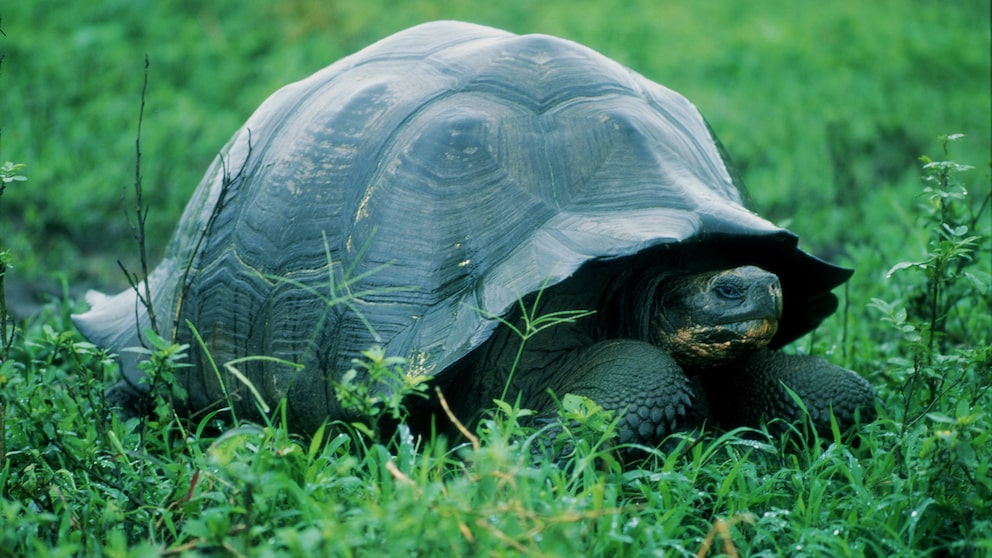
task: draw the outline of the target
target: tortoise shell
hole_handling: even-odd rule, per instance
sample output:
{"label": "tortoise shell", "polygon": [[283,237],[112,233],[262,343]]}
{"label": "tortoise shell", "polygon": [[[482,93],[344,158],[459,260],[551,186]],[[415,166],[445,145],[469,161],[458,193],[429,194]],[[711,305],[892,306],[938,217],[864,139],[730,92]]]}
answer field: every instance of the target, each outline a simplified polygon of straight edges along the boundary
{"label": "tortoise shell", "polygon": [[[678,265],[715,268],[750,263],[780,275],[786,309],[774,345],[779,346],[809,331],[836,308],[831,290],[851,275],[798,249],[796,236],[753,213],[718,141],[694,106],[682,96],[579,44],[550,36],[515,34],[461,22],[434,22],[403,30],[274,93],[233,136],[206,174],[189,203],[164,258],[148,279],[163,334],[190,345],[191,364],[176,377],[189,391],[188,411],[204,410],[222,398],[223,390],[186,323],[194,324],[217,365],[238,357],[264,354],[304,365],[300,371],[271,361],[247,361],[238,366],[270,405],[286,396],[292,422],[306,431],[343,414],[328,379],[346,372],[360,352],[378,343],[388,354],[408,358],[411,373],[437,375],[481,345],[520,298],[568,279],[586,264],[666,260]],[[116,296],[90,295],[92,310],[74,318],[81,331],[94,342],[117,351],[140,343],[138,331],[148,326],[147,313],[130,290]],[[123,375],[136,384],[141,377],[133,354],[122,353]],[[256,413],[253,397],[243,396],[235,402],[241,415]],[[242,384],[222,368],[221,376],[232,392]]]}

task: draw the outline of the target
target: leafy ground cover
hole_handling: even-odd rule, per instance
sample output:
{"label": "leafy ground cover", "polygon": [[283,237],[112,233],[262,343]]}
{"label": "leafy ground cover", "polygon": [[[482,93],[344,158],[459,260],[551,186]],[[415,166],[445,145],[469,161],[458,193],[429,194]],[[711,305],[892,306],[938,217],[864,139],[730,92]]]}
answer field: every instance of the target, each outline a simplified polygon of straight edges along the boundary
{"label": "leafy ground cover", "polygon": [[[42,0],[0,6],[0,160],[27,164],[0,170],[0,251],[0,278],[58,285],[56,299],[25,320],[5,321],[0,369],[0,555],[93,555],[204,554],[271,555],[697,555],[986,555],[992,552],[992,400],[992,330],[989,157],[992,152],[988,1],[933,3],[882,2],[802,4],[777,2],[691,4],[515,1],[485,5],[468,2],[163,2],[109,1],[83,6]],[[122,422],[106,412],[102,388],[116,373],[111,358],[76,335],[68,319],[79,285],[124,286],[114,259],[138,268],[120,198],[134,180],[134,142],[145,53],[151,61],[142,144],[150,248],[159,252],[200,174],[225,140],[269,92],[393,31],[437,17],[466,19],[519,31],[562,35],[594,47],[693,99],[738,161],[759,212],[796,231],[812,251],[859,270],[842,294],[844,310],[789,350],[819,354],[863,373],[879,390],[879,419],[853,439],[837,436],[797,444],[752,433],[711,433],[625,467],[611,450],[609,418],[580,406],[567,411],[578,422],[573,455],[563,463],[536,460],[530,450],[538,433],[520,424],[519,410],[501,406],[465,443],[412,437],[402,428],[393,436],[378,436],[376,428],[332,423],[310,441],[287,435],[276,413],[271,425],[242,425],[221,434],[173,419],[164,405],[147,421]],[[163,343],[151,355],[156,371],[183,364],[182,348]]]}

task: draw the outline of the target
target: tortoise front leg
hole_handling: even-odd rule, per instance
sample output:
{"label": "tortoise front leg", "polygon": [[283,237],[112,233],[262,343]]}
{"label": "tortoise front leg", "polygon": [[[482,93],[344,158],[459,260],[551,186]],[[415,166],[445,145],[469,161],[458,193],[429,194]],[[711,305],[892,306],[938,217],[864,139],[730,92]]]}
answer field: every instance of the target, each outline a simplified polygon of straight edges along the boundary
{"label": "tortoise front leg", "polygon": [[[549,387],[559,398],[569,393],[588,397],[604,408],[618,413],[621,418],[619,437],[621,443],[632,442],[653,445],[660,443],[671,433],[696,427],[704,414],[705,403],[701,402],[692,383],[667,352],[651,344],[639,341],[621,339],[600,342],[580,351],[568,359]],[[548,404],[541,412],[542,417],[553,415],[555,411],[553,404]]]}
{"label": "tortoise front leg", "polygon": [[787,390],[792,390],[799,398],[808,411],[812,423],[821,435],[828,436],[831,430],[830,413],[834,414],[841,430],[847,430],[860,419],[863,423],[872,420],[875,415],[873,390],[867,381],[854,372],[817,357],[762,350],[733,364],[700,373],[700,380],[711,406],[711,414],[720,425],[727,428],[745,426],[757,428],[763,423],[768,423],[770,433],[780,434],[788,429],[788,425],[771,419],[782,419],[785,423],[798,424],[804,416],[801,408]]}

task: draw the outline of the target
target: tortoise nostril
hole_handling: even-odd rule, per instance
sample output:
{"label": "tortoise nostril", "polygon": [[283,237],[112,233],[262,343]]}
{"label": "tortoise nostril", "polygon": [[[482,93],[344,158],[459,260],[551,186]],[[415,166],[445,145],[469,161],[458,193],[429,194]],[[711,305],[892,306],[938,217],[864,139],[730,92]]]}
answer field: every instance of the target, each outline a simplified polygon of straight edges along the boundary
{"label": "tortoise nostril", "polygon": [[783,295],[780,283],[776,280],[769,285],[768,290],[768,294],[771,299],[775,309],[775,314],[777,318],[781,318],[783,311]]}

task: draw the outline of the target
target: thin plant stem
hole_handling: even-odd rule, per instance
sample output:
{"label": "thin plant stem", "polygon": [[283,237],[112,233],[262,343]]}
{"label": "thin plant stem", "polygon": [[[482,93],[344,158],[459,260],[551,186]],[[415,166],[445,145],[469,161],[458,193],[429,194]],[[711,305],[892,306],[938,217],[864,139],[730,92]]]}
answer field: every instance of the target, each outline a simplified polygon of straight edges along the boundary
{"label": "thin plant stem", "polygon": [[[141,170],[141,150],[140,143],[148,80],[149,59],[146,54],[145,59],[143,84],[141,94],[135,146],[136,151],[134,188],[135,196],[133,208],[136,220],[132,226],[132,232],[139,249],[141,271],[144,281],[139,282],[136,276],[128,273],[121,262],[117,263],[124,271],[131,286],[135,291],[140,302],[147,311],[151,328],[156,334],[160,335],[152,298],[150,284],[148,280],[149,272],[146,243],[145,228],[148,212],[143,200],[143,194]],[[141,293],[141,284],[145,287]],[[139,331],[139,339],[142,338]]]}

